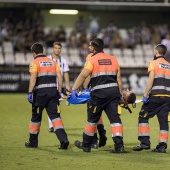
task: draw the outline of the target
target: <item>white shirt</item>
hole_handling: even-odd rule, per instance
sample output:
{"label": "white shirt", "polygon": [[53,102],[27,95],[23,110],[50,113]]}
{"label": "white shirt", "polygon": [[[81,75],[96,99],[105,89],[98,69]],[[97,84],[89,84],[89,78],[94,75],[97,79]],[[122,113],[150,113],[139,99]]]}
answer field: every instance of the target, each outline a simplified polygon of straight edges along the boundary
{"label": "white shirt", "polygon": [[46,56],[51,59],[53,59],[56,63],[57,61],[57,63],[60,68],[60,70],[62,75],[62,77],[64,72],[68,72],[70,70],[68,65],[66,59],[62,57],[62,56],[58,59],[53,58],[52,55],[48,55],[50,56]]}

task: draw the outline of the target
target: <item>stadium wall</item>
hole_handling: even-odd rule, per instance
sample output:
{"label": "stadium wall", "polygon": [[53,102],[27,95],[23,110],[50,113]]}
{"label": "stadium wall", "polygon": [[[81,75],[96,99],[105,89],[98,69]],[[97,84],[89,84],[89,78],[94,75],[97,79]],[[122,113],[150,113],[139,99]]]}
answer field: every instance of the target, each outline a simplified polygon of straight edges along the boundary
{"label": "stadium wall", "polygon": [[[30,75],[29,75],[28,71],[0,71],[0,92],[3,93],[27,93],[28,89]],[[128,88],[135,92],[138,95],[142,95],[144,91],[148,77],[147,75],[147,71],[140,72],[139,69],[136,68],[131,71],[127,72],[127,71],[123,69],[122,71],[122,75],[123,87],[124,89]],[[71,87],[80,72],[80,69],[75,70],[71,69],[70,74],[70,79]]]}

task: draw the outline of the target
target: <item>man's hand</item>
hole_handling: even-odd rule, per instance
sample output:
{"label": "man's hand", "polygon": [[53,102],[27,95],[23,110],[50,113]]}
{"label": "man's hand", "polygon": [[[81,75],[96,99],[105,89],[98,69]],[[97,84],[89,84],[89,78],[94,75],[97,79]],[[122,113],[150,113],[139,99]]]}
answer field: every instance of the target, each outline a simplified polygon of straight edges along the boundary
{"label": "man's hand", "polygon": [[73,99],[73,100],[77,100],[77,97],[78,95],[76,90],[71,90],[71,95]]}
{"label": "man's hand", "polygon": [[28,96],[27,99],[32,105],[33,101],[32,92],[28,92]]}
{"label": "man's hand", "polygon": [[149,100],[147,97],[143,97],[142,102],[146,104],[147,102],[148,104]]}
{"label": "man's hand", "polygon": [[63,93],[61,92],[59,92],[60,98],[63,98]]}

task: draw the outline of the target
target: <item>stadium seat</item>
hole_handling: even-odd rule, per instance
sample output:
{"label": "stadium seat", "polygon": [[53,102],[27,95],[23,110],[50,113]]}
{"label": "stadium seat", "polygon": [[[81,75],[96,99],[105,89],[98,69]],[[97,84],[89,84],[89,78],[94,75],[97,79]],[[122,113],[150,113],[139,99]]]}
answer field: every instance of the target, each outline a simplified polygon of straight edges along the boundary
{"label": "stadium seat", "polygon": [[64,47],[63,46],[61,52],[61,56],[65,57],[63,56],[68,56],[69,55],[69,51],[68,48]]}
{"label": "stadium seat", "polygon": [[113,55],[117,57],[122,57],[122,53],[120,49],[116,49],[116,48],[112,50]]}
{"label": "stadium seat", "polygon": [[29,63],[33,60],[33,56],[32,53],[26,53],[25,58],[25,64],[28,65],[29,65]]}
{"label": "stadium seat", "polygon": [[15,61],[13,53],[9,52],[6,52],[5,55],[5,64],[8,65],[15,65]]}
{"label": "stadium seat", "polygon": [[52,54],[53,48],[54,47],[47,47],[46,50],[46,54],[48,55]]}
{"label": "stadium seat", "polygon": [[2,52],[0,52],[0,65],[3,65],[5,63],[4,56],[3,57]]}
{"label": "stadium seat", "polygon": [[139,56],[135,58],[135,67],[147,67],[147,62],[146,64],[145,60],[143,56],[139,57]]}
{"label": "stadium seat", "polygon": [[136,59],[139,58],[144,58],[144,53],[142,48],[135,48],[133,51],[134,56]]}
{"label": "stadium seat", "polygon": [[104,48],[104,52],[107,54],[112,55],[112,50],[109,48]]}
{"label": "stadium seat", "polygon": [[70,57],[71,62],[72,60],[72,65],[81,66],[83,66],[84,62],[83,64],[79,55],[79,50],[77,49],[70,49],[69,51]]}
{"label": "stadium seat", "polygon": [[72,33],[73,28],[71,27],[67,27],[66,29],[65,27],[66,37],[67,38],[69,38],[71,31]]}
{"label": "stadium seat", "polygon": [[13,46],[11,41],[3,41],[2,44],[3,50],[5,54],[6,52],[9,53],[13,53]]}
{"label": "stadium seat", "polygon": [[145,53],[148,52],[148,51],[153,53],[153,48],[151,44],[143,44],[142,46]]}
{"label": "stadium seat", "polygon": [[121,57],[123,56],[116,56],[116,57],[118,61],[118,63],[120,67],[124,67],[125,63],[124,58]]}
{"label": "stadium seat", "polygon": [[154,56],[152,55],[147,55],[145,58],[145,62],[148,67],[149,62],[153,60]]}
{"label": "stadium seat", "polygon": [[125,58],[128,58],[133,57],[133,51],[131,49],[127,48],[126,48],[122,50],[122,53]]}
{"label": "stadium seat", "polygon": [[19,52],[15,53],[15,65],[26,65],[26,63],[25,60],[26,62],[25,56],[26,55],[22,52]]}

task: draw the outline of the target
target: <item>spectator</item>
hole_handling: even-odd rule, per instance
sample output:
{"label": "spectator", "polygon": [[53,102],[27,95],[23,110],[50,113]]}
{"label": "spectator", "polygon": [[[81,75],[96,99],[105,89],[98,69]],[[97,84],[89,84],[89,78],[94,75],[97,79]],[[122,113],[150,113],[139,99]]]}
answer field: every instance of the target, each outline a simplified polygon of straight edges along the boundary
{"label": "spectator", "polygon": [[117,30],[114,34],[114,35],[111,41],[111,48],[123,48],[123,42],[121,37],[118,31]]}
{"label": "spectator", "polygon": [[132,33],[134,32],[128,31],[128,36],[124,41],[124,48],[127,48],[134,49],[136,44],[135,39],[135,35]]}
{"label": "spectator", "polygon": [[53,29],[50,29],[50,30],[45,37],[46,46],[49,47],[53,47],[53,43],[55,40],[54,36],[55,34]]}
{"label": "spectator", "polygon": [[109,48],[110,44],[110,39],[111,41],[108,31],[104,31],[104,35],[103,35],[102,39],[104,43],[104,48]]}
{"label": "spectator", "polygon": [[112,39],[114,35],[117,31],[117,28],[114,24],[112,20],[110,20],[107,27],[106,26],[106,31],[107,31],[111,39]]}
{"label": "spectator", "polygon": [[60,42],[66,42],[66,34],[65,29],[63,25],[60,25],[57,31],[56,32],[55,39]]}
{"label": "spectator", "polygon": [[87,40],[87,36],[85,32],[82,32],[78,40],[78,47],[81,47],[84,43],[88,43]]}
{"label": "spectator", "polygon": [[168,35],[167,33],[165,37],[161,42],[161,44],[163,44],[167,47],[167,51],[165,55],[164,56],[169,63],[170,61],[170,33],[168,33]]}
{"label": "spectator", "polygon": [[77,35],[75,30],[72,30],[68,38],[68,47],[71,48],[76,48],[77,46]]}
{"label": "spectator", "polygon": [[92,16],[90,18],[89,30],[91,34],[96,35],[99,33],[99,26],[100,28],[98,21],[100,19],[96,18],[98,17]]}
{"label": "spectator", "polygon": [[86,60],[86,56],[89,54],[89,48],[87,43],[84,43],[80,49],[79,53],[82,63],[84,64]]}
{"label": "spectator", "polygon": [[85,31],[86,29],[86,24],[84,20],[83,16],[79,16],[79,17],[75,24],[75,28],[78,33],[81,33]]}

